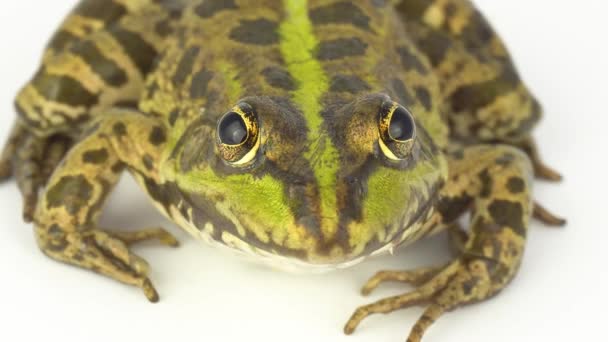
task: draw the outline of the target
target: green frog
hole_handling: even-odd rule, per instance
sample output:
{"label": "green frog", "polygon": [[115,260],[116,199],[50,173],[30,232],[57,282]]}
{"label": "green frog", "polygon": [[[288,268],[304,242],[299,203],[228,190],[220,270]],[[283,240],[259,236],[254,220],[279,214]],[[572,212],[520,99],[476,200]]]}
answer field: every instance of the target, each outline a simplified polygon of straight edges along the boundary
{"label": "green frog", "polygon": [[[415,270],[378,272],[362,289],[366,295],[383,282],[396,281],[414,285],[414,291],[358,308],[343,329],[349,335],[365,317],[424,303],[426,310],[412,330],[408,341],[419,341],[427,328],[444,312],[494,296],[514,278],[522,259],[530,218],[534,216],[548,224],[560,225],[565,222],[534,202],[531,190],[534,176],[559,181],[560,175],[542,163],[530,133],[541,115],[541,106],[523,84],[505,46],[478,10],[468,0],[82,0],[58,29],[44,53],[40,69],[18,94],[15,103],[18,116],[0,160],[0,179],[15,178],[23,195],[24,219],[34,224],[36,240],[45,255],[140,288],[152,303],[160,299],[148,275],[148,263],[129,249],[133,244],[153,238],[174,247],[178,241],[162,228],[123,232],[98,226],[98,218],[106,199],[124,170],[130,172],[160,211],[194,237],[284,268],[322,270],[346,267],[441,231],[448,231],[455,256],[449,264]],[[466,212],[471,214],[465,230],[459,219]]]}

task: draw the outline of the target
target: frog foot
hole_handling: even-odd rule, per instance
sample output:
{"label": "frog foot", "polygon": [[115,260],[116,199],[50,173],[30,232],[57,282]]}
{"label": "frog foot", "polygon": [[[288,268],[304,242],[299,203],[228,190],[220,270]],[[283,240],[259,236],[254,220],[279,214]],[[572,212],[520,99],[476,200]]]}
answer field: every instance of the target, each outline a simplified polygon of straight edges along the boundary
{"label": "frog foot", "polygon": [[148,276],[149,272],[149,264],[141,257],[133,253],[129,249],[133,244],[153,239],[159,240],[162,244],[174,247],[178,247],[178,241],[168,232],[160,228],[152,228],[131,232],[118,232],[96,229],[83,232],[76,232],[64,234],[60,232],[54,232],[52,228],[47,232],[39,231],[38,236],[41,247],[45,254],[54,259],[92,270],[96,272],[126,284],[139,287],[150,302],[158,302],[159,295]]}
{"label": "frog foot", "polygon": [[381,313],[385,314],[412,306],[424,304],[428,307],[412,329],[407,342],[419,342],[429,326],[445,313],[463,305],[483,300],[497,293],[499,289],[503,287],[504,281],[497,272],[494,261],[481,257],[470,256],[466,255],[443,267],[433,268],[424,268],[416,270],[403,272],[395,271],[383,271],[378,273],[367,282],[362,290],[363,294],[368,295],[383,282],[392,281],[404,282],[417,287],[417,289],[409,293],[380,300],[374,303],[360,307],[356,310],[343,329],[346,334],[352,334],[362,320],[371,315]]}
{"label": "frog foot", "polygon": [[162,244],[171,247],[179,247],[179,241],[171,234],[164,229],[159,227],[155,227],[129,232],[119,231],[103,230],[111,236],[120,240],[124,242],[127,246],[131,246],[138,243],[145,242],[151,240],[158,240]]}
{"label": "frog foot", "polygon": [[26,222],[32,222],[38,199],[39,192],[46,184],[50,176],[61,161],[71,146],[71,140],[63,136],[39,137],[28,131],[20,124],[16,122],[0,157],[0,181],[8,179],[14,175],[23,198],[23,217]]}

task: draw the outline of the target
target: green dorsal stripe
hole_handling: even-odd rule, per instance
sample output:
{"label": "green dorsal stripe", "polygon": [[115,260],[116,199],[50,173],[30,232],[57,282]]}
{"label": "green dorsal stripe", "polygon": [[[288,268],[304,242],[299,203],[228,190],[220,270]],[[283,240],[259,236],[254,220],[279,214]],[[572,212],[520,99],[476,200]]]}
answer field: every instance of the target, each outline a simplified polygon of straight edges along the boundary
{"label": "green dorsal stripe", "polygon": [[298,85],[297,89],[292,92],[292,99],[302,111],[309,130],[308,137],[308,150],[304,155],[313,169],[319,190],[320,198],[320,206],[321,228],[326,238],[330,238],[335,234],[339,216],[337,212],[336,185],[337,174],[339,167],[338,151],[326,133],[324,126],[324,120],[321,114],[323,107],[321,103],[321,97],[329,90],[329,80],[320,62],[315,58],[314,53],[319,43],[313,32],[313,26],[308,14],[308,0],[283,0],[286,16],[280,27],[280,49],[290,74],[296,81]]}

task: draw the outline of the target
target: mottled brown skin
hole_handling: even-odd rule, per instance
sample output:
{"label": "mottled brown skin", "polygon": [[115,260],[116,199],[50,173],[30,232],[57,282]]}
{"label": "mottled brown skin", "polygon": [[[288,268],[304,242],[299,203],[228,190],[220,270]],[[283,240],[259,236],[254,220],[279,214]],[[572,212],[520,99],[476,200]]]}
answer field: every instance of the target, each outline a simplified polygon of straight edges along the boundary
{"label": "mottled brown skin", "polygon": [[[466,0],[338,1],[334,0],[282,1],[211,0],[181,1],[82,0],[63,24],[46,49],[40,70],[18,95],[15,103],[19,116],[0,159],[0,180],[14,176],[24,197],[24,219],[34,222],[38,246],[51,258],[85,268],[142,289],[151,302],[160,299],[148,276],[148,264],[128,248],[134,243],[152,238],[174,247],[178,241],[159,227],[126,234],[101,228],[96,224],[105,199],[125,169],[132,174],[162,212],[196,237],[258,255],[261,259],[325,267],[351,263],[442,230],[449,230],[456,257],[450,264],[405,272],[381,271],[362,288],[366,295],[386,280],[413,284],[417,290],[358,308],[344,328],[350,334],[366,316],[421,304],[428,308],[412,330],[408,342],[420,341],[426,329],[444,312],[494,296],[514,278],[522,259],[530,217],[534,216],[549,224],[565,223],[534,202],[531,191],[533,175],[557,181],[559,174],[542,164],[530,133],[541,114],[540,106],[521,81],[505,47],[481,14]],[[242,139],[223,134],[224,123],[242,123]],[[466,212],[472,213],[468,233],[461,229],[457,221]]]}

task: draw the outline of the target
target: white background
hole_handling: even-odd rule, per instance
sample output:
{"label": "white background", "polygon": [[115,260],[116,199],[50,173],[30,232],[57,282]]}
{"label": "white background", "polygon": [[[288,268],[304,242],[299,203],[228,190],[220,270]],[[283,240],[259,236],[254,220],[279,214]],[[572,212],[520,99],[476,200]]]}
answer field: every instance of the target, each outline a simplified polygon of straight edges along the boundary
{"label": "white background", "polygon": [[[448,258],[444,236],[440,236],[414,245],[395,256],[376,259],[351,269],[319,276],[301,276],[279,273],[257,266],[197,243],[160,217],[127,176],[110,199],[103,222],[106,226],[135,228],[163,224],[178,236],[184,245],[176,251],[147,244],[135,249],[152,264],[152,278],[161,295],[161,303],[150,305],[139,290],[47,259],[38,250],[30,227],[20,220],[20,197],[14,183],[0,184],[0,339],[86,341],[192,341],[284,341],[403,341],[422,309],[415,308],[365,320],[353,337],[343,336],[341,328],[355,307],[383,297],[404,292],[407,288],[397,285],[386,286],[370,298],[360,297],[358,290],[369,275],[382,268],[408,269],[415,266],[436,264]],[[444,317],[428,332],[427,341],[608,341],[605,325],[608,306],[606,265],[608,254],[606,141],[608,119],[608,66],[606,14],[608,7],[605,1],[495,0],[477,0],[479,5],[508,43],[525,79],[544,105],[546,116],[536,133],[546,160],[564,173],[566,180],[558,185],[539,182],[534,194],[543,204],[568,218],[570,224],[564,229],[546,228],[537,223],[532,226],[526,256],[519,276],[501,295],[487,302],[461,309]],[[17,90],[34,72],[43,46],[51,33],[75,1],[20,0],[2,2],[0,15],[0,137],[5,138],[14,115],[12,100]]]}

